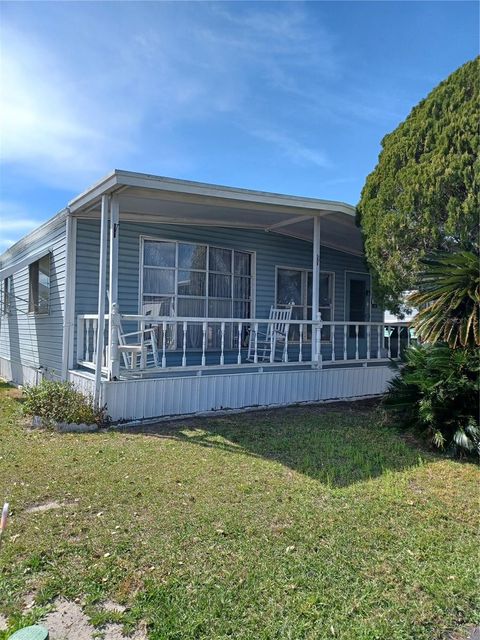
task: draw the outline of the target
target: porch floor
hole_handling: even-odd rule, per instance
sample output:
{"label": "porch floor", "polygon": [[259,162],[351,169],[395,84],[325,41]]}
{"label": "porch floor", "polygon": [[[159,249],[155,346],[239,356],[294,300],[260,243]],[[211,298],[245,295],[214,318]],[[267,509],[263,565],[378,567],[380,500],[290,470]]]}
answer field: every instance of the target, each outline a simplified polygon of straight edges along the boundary
{"label": "porch floor", "polygon": [[[118,380],[161,379],[205,376],[215,376],[243,374],[247,373],[288,372],[315,370],[328,370],[342,368],[388,367],[389,359],[385,358],[370,360],[361,359],[343,360],[325,360],[319,366],[315,366],[310,362],[262,362],[254,363],[242,358],[242,363],[238,364],[233,358],[227,359],[224,365],[218,364],[218,357],[213,356],[207,359],[206,365],[202,368],[200,359],[189,358],[188,367],[182,367],[180,363],[162,368],[133,369],[129,370],[122,368]],[[75,374],[79,373],[86,378],[94,380],[95,376],[92,369],[79,366],[69,372]]]}

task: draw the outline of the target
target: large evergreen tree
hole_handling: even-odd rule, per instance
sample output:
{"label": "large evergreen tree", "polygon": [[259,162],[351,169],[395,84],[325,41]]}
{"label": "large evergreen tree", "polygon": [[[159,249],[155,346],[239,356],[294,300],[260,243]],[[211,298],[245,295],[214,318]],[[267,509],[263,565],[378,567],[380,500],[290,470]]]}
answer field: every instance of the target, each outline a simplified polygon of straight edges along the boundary
{"label": "large evergreen tree", "polygon": [[415,107],[404,122],[382,140],[382,148],[376,168],[367,178],[357,210],[357,217],[362,229],[367,260],[372,271],[376,296],[388,309],[397,310],[403,291],[415,288],[421,258],[432,252],[460,249],[478,250],[478,226],[480,200],[479,120],[480,116],[479,87],[479,58],[467,63],[452,74]]}

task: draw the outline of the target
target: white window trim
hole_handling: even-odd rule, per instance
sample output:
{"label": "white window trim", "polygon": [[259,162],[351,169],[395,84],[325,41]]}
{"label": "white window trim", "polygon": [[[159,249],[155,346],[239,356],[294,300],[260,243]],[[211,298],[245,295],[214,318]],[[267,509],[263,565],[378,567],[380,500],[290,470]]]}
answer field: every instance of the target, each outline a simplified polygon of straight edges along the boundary
{"label": "white window trim", "polygon": [[[148,235],[141,235],[139,245],[139,294],[138,303],[139,315],[143,315],[143,276],[144,266],[143,261],[145,241],[168,242],[175,243],[175,263],[178,265],[178,244],[187,244],[196,246],[200,245],[209,248],[222,249],[230,251],[236,251],[251,254],[251,273],[250,277],[251,283],[250,314],[251,319],[255,318],[256,306],[256,252],[235,247],[226,247],[206,242],[182,240]],[[208,296],[209,252],[207,249],[207,261],[205,270],[192,270],[207,273],[206,284],[206,296],[184,296],[189,298],[206,299],[206,310],[208,315]],[[175,271],[175,291],[172,297],[175,299],[175,312],[178,308],[178,271],[180,270],[177,265],[173,270]],[[233,291],[233,282],[234,274],[232,269],[232,293]],[[233,302],[234,298],[229,299]]]}
{"label": "white window trim", "polygon": [[[274,304],[277,305],[278,270],[280,269],[294,271],[298,271],[307,274],[309,273],[314,274],[312,269],[294,266],[282,265],[275,265],[275,293]],[[333,322],[335,318],[335,299],[336,273],[333,271],[321,270],[320,275],[332,275],[332,296],[331,319]],[[306,295],[308,283],[307,282],[308,274],[305,278],[301,277],[304,282],[302,285],[306,288],[304,292]],[[327,344],[331,344],[331,338],[327,340],[322,339],[321,342]],[[312,341],[305,339],[302,341],[310,343]],[[304,305],[304,309],[308,308],[308,304]],[[320,305],[318,309],[321,309]]]}

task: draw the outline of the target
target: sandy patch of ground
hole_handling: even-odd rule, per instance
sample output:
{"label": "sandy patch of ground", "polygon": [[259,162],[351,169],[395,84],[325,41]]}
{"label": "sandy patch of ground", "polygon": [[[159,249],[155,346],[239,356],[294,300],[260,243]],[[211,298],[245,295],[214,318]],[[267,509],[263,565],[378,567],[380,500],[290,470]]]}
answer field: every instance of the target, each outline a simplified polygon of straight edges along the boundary
{"label": "sandy patch of ground", "polygon": [[24,598],[24,611],[25,611],[32,608],[35,604],[35,593],[32,592],[27,594]]}
{"label": "sandy patch of ground", "polygon": [[469,625],[455,631],[451,632],[446,635],[445,640],[480,640],[480,627],[476,627]]}
{"label": "sandy patch of ground", "polygon": [[122,626],[118,624],[108,624],[105,628],[105,633],[104,640],[147,640],[146,629],[139,629],[135,631],[133,635],[126,637],[122,632]]}
{"label": "sandy patch of ground", "polygon": [[45,626],[49,631],[50,640],[69,640],[75,638],[78,640],[92,640],[94,629],[78,604],[64,600],[58,600],[55,602],[56,610],[47,615],[41,624]]}
{"label": "sandy patch of ground", "polygon": [[[92,640],[103,636],[104,640],[147,640],[146,629],[138,629],[132,636],[125,636],[122,631],[122,625],[118,624],[108,624],[101,630],[93,627],[90,623],[79,604],[60,599],[55,602],[55,610],[48,614],[41,623],[49,630],[49,636],[50,640]],[[109,608],[106,610],[115,611],[121,611],[121,606],[109,601]]]}
{"label": "sandy patch of ground", "polygon": [[110,600],[107,600],[101,604],[101,607],[107,611],[111,612],[122,613],[126,610],[126,607],[120,604]]}
{"label": "sandy patch of ground", "polygon": [[48,511],[53,509],[57,509],[61,508],[65,506],[64,504],[57,501],[50,501],[45,503],[37,505],[33,505],[25,509],[25,512],[30,513],[35,513]]}

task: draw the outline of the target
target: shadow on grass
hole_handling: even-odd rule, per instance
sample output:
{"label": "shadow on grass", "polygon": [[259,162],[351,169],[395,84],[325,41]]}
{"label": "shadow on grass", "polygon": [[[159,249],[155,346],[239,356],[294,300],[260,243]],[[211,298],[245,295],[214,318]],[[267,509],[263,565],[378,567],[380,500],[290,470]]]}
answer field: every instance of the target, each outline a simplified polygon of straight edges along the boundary
{"label": "shadow on grass", "polygon": [[236,414],[215,418],[193,418],[181,421],[121,429],[127,432],[177,440],[186,443],[237,455],[246,455],[274,461],[333,487],[342,487],[381,475],[387,471],[398,471],[418,465],[420,458],[430,458],[431,456],[408,443],[392,430],[382,425],[377,403],[371,402],[353,403],[349,402],[307,407],[295,407],[250,413]]}

